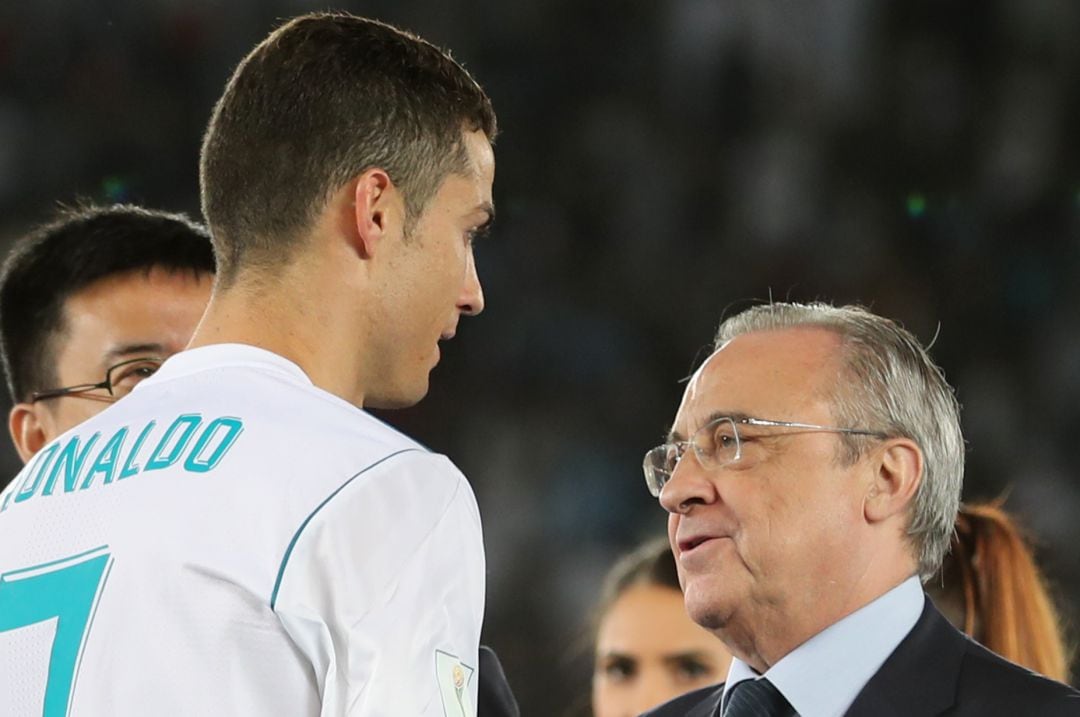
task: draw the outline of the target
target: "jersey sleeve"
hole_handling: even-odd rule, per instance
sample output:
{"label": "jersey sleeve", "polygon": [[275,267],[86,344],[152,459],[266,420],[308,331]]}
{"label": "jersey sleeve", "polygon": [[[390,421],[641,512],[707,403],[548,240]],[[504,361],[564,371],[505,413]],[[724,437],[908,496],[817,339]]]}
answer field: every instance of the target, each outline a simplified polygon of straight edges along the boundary
{"label": "jersey sleeve", "polygon": [[324,716],[397,717],[403,715],[476,717],[478,645],[484,606],[484,558],[479,514],[470,485],[450,461],[441,455],[408,450],[355,475],[322,504],[298,530],[282,565],[271,605],[298,648],[312,664]]}

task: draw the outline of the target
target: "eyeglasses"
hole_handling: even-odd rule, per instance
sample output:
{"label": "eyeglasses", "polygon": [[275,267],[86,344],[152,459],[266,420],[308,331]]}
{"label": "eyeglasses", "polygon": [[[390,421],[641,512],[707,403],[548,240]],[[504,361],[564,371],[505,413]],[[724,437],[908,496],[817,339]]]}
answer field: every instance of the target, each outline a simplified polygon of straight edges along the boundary
{"label": "eyeglasses", "polygon": [[138,383],[155,373],[164,361],[164,359],[155,357],[140,357],[123,361],[107,369],[104,381],[92,384],[83,384],[34,392],[31,396],[31,402],[65,396],[80,396],[94,390],[104,389],[108,395],[94,396],[101,400],[115,401],[129,394]]}
{"label": "eyeglasses", "polygon": [[[654,497],[658,497],[688,448],[692,448],[699,463],[705,467],[722,467],[739,462],[741,467],[747,467],[764,456],[764,441],[768,439],[812,432],[824,432],[885,438],[886,434],[870,430],[834,427],[795,422],[769,420],[746,417],[718,417],[705,424],[694,433],[690,440],[665,443],[647,452],[644,459],[643,468],[648,489]],[[758,427],[778,427],[802,430],[780,433],[754,430]]]}

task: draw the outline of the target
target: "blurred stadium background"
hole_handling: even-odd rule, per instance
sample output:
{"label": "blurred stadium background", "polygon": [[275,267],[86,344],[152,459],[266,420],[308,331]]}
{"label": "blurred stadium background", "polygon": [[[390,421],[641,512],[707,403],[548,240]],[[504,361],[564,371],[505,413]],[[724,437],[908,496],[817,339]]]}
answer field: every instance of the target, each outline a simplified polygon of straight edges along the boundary
{"label": "blurred stadium background", "polygon": [[[47,217],[56,203],[130,201],[198,216],[196,153],[210,109],[239,58],[284,17],[330,7],[382,18],[450,48],[491,93],[500,119],[494,236],[477,247],[489,307],[483,317],[463,324],[420,407],[383,417],[456,461],[473,481],[484,517],[490,572],[485,641],[498,649],[527,715],[576,714],[588,691],[587,615],[601,576],[617,553],[664,528],[664,515],[642,484],[640,458],[665,432],[681,393],[680,379],[693,370],[723,313],[769,297],[863,303],[902,322],[926,341],[959,392],[969,452],[965,499],[1001,496],[1029,529],[1071,626],[1080,626],[1080,475],[1075,452],[1080,426],[1080,56],[1080,5],[1070,0],[819,0],[606,0],[602,1],[428,0],[323,3],[279,0],[37,0],[0,4],[0,246]],[[4,438],[0,484],[19,464]]]}

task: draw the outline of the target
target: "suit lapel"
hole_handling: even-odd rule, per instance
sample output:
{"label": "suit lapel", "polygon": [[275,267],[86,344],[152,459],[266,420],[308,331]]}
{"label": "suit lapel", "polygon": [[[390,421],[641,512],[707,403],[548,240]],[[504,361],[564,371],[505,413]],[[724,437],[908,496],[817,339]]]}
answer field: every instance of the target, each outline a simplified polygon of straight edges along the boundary
{"label": "suit lapel", "polygon": [[844,717],[907,717],[911,715],[939,715],[954,704],[960,667],[965,652],[966,638],[944,619],[927,597],[921,616],[909,633],[865,686]]}
{"label": "suit lapel", "polygon": [[720,709],[723,693],[723,683],[718,688],[711,693],[706,699],[694,707],[691,711],[686,714],[686,717],[719,717],[720,713]]}

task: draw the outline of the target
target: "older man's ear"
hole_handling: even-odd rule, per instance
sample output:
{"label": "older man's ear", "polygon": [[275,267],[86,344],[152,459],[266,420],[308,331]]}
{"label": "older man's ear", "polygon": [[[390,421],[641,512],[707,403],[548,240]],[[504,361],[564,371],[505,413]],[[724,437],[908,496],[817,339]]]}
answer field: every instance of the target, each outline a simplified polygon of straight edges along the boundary
{"label": "older man's ear", "polygon": [[893,438],[886,441],[874,451],[872,467],[873,472],[864,501],[864,518],[871,523],[878,523],[897,516],[906,516],[922,480],[924,463],[921,449],[908,438]]}

